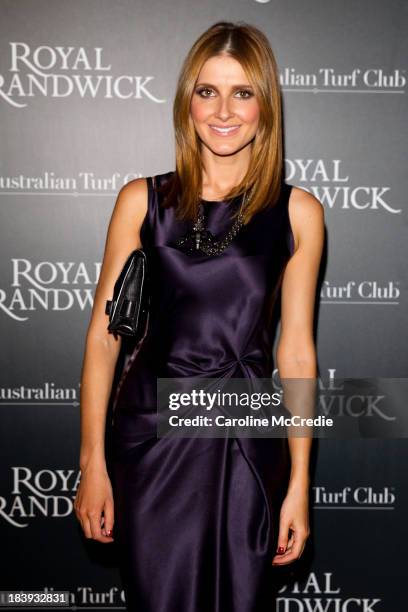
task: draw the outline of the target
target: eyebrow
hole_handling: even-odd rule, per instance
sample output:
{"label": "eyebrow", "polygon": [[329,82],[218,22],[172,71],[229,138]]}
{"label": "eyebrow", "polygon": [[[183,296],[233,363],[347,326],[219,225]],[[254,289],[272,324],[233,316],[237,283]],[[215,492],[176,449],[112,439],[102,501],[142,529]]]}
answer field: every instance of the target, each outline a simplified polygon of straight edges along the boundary
{"label": "eyebrow", "polygon": [[[232,86],[232,89],[237,89],[246,88],[253,89],[251,85],[247,84],[237,84]],[[200,86],[205,87],[210,87],[214,89],[218,89],[217,88],[215,85],[208,83],[201,83],[201,82],[196,84],[196,87]]]}

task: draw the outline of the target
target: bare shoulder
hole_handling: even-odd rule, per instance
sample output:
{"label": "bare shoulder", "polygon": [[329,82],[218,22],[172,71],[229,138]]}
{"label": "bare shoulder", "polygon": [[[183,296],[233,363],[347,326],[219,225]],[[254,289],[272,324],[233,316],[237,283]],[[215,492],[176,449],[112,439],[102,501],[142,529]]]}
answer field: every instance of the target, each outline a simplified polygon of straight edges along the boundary
{"label": "bare shoulder", "polygon": [[125,226],[138,230],[142,224],[147,213],[148,203],[148,190],[146,178],[136,178],[123,185],[118,193],[111,218],[111,223],[122,227],[122,231]]}
{"label": "bare shoulder", "polygon": [[301,218],[305,216],[306,217],[319,219],[324,216],[324,208],[320,201],[311,193],[302,188],[293,185],[289,199],[289,206],[290,214],[293,214],[294,218],[297,217]]}
{"label": "bare shoulder", "polygon": [[147,190],[147,180],[144,176],[140,178],[136,178],[131,180],[122,186],[119,193],[120,193],[127,197],[132,196],[143,195]]}
{"label": "bare shoulder", "polygon": [[123,185],[118,194],[117,202],[124,207],[130,206],[130,207],[134,208],[136,213],[144,215],[147,209],[147,198],[148,194],[147,179],[143,177],[134,179]]}
{"label": "bare shoulder", "polygon": [[324,230],[324,208],[321,202],[311,193],[297,186],[293,186],[290,195],[288,205],[289,216],[295,241],[295,251],[303,239],[309,236],[317,236],[322,234]]}

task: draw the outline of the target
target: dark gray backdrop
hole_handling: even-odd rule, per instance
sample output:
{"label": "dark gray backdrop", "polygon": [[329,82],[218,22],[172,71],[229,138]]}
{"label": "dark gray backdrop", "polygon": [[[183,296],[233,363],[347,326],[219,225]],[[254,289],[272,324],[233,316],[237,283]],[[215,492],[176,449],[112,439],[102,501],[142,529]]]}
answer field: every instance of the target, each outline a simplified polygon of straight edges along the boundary
{"label": "dark gray backdrop", "polygon": [[[171,113],[177,75],[187,50],[202,31],[220,19],[243,20],[261,27],[270,39],[280,69],[284,101],[286,181],[312,191],[326,207],[327,244],[322,269],[317,342],[320,371],[324,377],[407,377],[406,275],[407,247],[406,159],[407,93],[407,3],[400,1],[325,2],[232,0],[193,1],[89,0],[40,0],[0,1],[0,111],[1,165],[0,318],[2,327],[1,382],[2,435],[0,514],[3,558],[0,588],[69,589],[79,606],[123,607],[114,548],[83,540],[72,507],[78,481],[79,423],[79,380],[85,337],[109,219],[119,188],[131,178],[165,172],[175,167]],[[403,579],[406,575],[403,542],[407,532],[405,514],[407,505],[404,474],[407,456],[406,440],[319,440],[314,449],[312,536],[301,563],[278,572],[282,585],[276,609],[286,611],[349,609],[398,611],[404,609]]]}

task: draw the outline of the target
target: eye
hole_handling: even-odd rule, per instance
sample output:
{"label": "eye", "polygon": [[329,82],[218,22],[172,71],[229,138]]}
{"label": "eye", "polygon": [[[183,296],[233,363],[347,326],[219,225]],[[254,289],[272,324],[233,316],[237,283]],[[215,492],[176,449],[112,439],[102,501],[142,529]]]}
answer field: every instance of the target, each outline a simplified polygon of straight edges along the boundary
{"label": "eye", "polygon": [[204,92],[212,92],[211,88],[203,87],[196,90],[196,93],[202,97],[205,98],[209,97],[208,95],[204,95]]}
{"label": "eye", "polygon": [[[210,95],[214,93],[214,92],[211,88],[207,87],[200,87],[194,92],[198,95],[203,98],[213,97]],[[237,91],[235,95],[240,98],[243,99],[248,99],[252,97],[254,95],[252,91],[248,89],[242,89]]]}
{"label": "eye", "polygon": [[246,89],[242,89],[242,90],[237,91],[237,94],[245,94],[242,96],[238,96],[240,97],[246,99],[244,98],[249,98],[253,96],[253,95],[252,91]]}

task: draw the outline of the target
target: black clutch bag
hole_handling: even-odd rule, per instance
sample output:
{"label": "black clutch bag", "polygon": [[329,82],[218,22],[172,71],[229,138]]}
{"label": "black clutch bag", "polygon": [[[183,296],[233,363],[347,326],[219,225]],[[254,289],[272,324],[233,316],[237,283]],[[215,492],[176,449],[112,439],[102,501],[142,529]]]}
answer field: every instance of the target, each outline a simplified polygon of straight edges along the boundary
{"label": "black clutch bag", "polygon": [[114,286],[114,294],[112,300],[106,300],[105,314],[109,315],[109,319],[108,332],[115,333],[121,335],[134,337],[137,343],[144,335],[146,327],[150,302],[150,297],[149,280],[147,272],[147,259],[146,252],[141,248],[133,251],[129,256]]}

